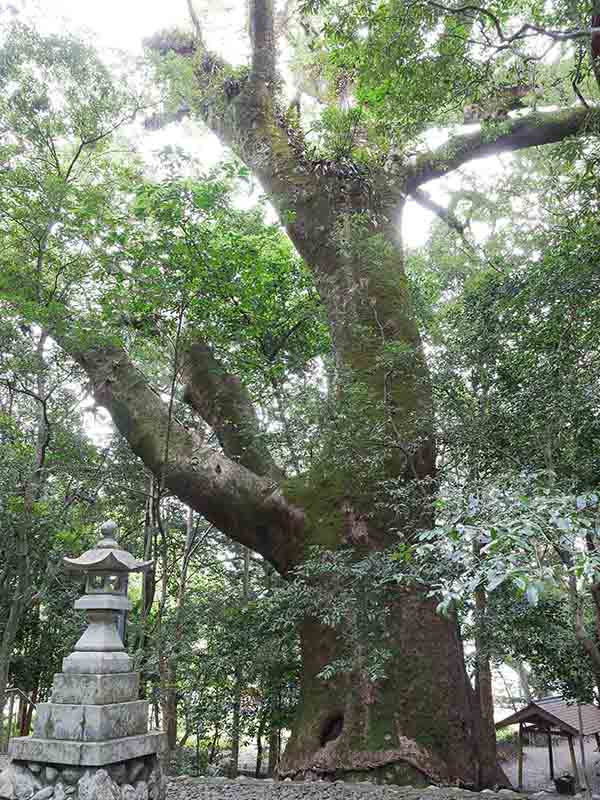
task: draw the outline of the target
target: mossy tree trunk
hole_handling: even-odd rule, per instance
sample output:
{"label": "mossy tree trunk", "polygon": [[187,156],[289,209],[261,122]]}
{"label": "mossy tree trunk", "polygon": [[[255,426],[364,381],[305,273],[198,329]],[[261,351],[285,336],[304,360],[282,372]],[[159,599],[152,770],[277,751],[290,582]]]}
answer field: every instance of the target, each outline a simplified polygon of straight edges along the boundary
{"label": "mossy tree trunk", "polygon": [[[328,313],[337,364],[337,403],[353,410],[345,436],[329,438],[320,474],[307,477],[292,489],[255,434],[259,427],[252,403],[242,384],[219,365],[206,341],[189,348],[183,368],[188,403],[214,430],[223,450],[218,454],[170,417],[167,408],[133,367],[125,351],[108,343],[82,347],[65,326],[53,333],[89,374],[97,401],[109,410],[118,429],[163,486],[240,544],[261,554],[284,574],[304,560],[311,543],[333,548],[354,547],[361,553],[379,551],[392,542],[392,526],[409,536],[418,526],[431,523],[428,499],[434,468],[431,397],[426,365],[403,270],[402,248],[397,236],[403,204],[425,182],[445,174],[478,156],[559,140],[578,131],[586,122],[588,110],[538,114],[506,123],[495,139],[487,132],[454,137],[439,150],[421,154],[416,161],[379,159],[380,167],[368,171],[347,163],[312,163],[299,128],[289,121],[279,106],[272,0],[251,0],[252,63],[244,76],[207,50],[191,5],[194,35],[160,33],[147,44],[160,54],[174,53],[191,62],[194,82],[187,100],[191,108],[252,169],[279,213],[293,242],[311,269]],[[390,612],[386,640],[391,653],[386,680],[368,682],[360,668],[325,683],[317,676],[344,646],[337,633],[309,620],[304,623],[302,703],[280,771],[293,776],[376,777],[383,782],[457,781],[474,786],[500,778],[492,755],[479,753],[481,717],[466,675],[456,623],[435,613],[434,604],[416,591],[398,587],[386,598]],[[378,491],[387,481],[406,488],[412,499],[401,518],[385,509],[375,512]],[[380,453],[376,470],[360,465]]]}
{"label": "mossy tree trunk", "polygon": [[[416,593],[398,590],[387,599],[391,608],[389,633],[393,656],[386,666],[386,680],[372,683],[356,672],[324,681],[316,677],[326,664],[337,656],[333,633],[314,622],[307,622],[302,633],[304,655],[302,700],[292,737],[284,755],[281,774],[296,777],[321,777],[354,780],[374,779],[379,782],[417,785],[435,782],[480,785],[481,760],[478,745],[477,717],[473,694],[465,673],[461,644],[455,623],[436,613],[434,604]],[[490,767],[495,769],[494,782],[503,780],[493,759]]]}

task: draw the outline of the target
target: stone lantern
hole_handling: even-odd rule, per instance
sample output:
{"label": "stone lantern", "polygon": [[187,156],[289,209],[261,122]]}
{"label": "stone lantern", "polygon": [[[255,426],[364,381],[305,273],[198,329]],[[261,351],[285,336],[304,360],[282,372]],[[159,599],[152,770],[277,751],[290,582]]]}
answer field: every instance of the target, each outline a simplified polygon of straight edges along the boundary
{"label": "stone lantern", "polygon": [[63,671],[54,676],[51,702],[37,704],[33,737],[13,737],[9,744],[10,765],[0,776],[0,800],[141,800],[163,800],[166,789],[158,754],[163,750],[164,733],[148,730],[148,700],[139,700],[139,673],[132,670],[132,661],[126,652],[116,626],[116,615],[131,608],[127,596],[127,577],[129,573],[148,570],[153,562],[139,561],[120,547],[116,539],[116,523],[108,522],[101,527],[101,537],[95,547],[78,557],[64,559],[67,569],[86,575],[86,593],[75,602],[75,608],[87,612],[89,622],[73,653],[63,660]]}
{"label": "stone lantern", "polygon": [[86,594],[74,603],[74,609],[86,611],[90,620],[88,626],[76,645],[74,653],[63,661],[64,673],[115,673],[126,672],[131,669],[131,662],[116,627],[116,613],[123,613],[131,608],[127,595],[127,575],[132,572],[146,571],[152,567],[152,561],[145,562],[136,559],[129,553],[121,548],[115,538],[117,525],[110,520],[101,527],[102,537],[93,549],[87,551],[77,558],[65,558],[64,563],[69,571],[86,574]]}

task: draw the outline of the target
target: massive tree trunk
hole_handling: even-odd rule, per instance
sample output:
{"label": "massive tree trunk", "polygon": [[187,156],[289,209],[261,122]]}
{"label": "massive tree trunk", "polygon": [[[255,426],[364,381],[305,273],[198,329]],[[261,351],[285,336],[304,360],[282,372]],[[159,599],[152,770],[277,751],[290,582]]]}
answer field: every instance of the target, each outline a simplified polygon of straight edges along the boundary
{"label": "massive tree trunk", "polygon": [[[232,538],[267,558],[283,575],[303,561],[310,545],[319,544],[331,549],[353,548],[360,554],[378,551],[395,542],[394,527],[408,537],[420,526],[431,523],[429,497],[434,470],[431,396],[425,362],[404,273],[402,249],[397,235],[403,204],[424,182],[443,175],[478,156],[559,140],[580,130],[591,113],[584,109],[535,115],[505,123],[495,139],[488,131],[456,137],[437,151],[422,154],[416,161],[397,160],[368,171],[354,164],[311,162],[300,130],[288,121],[278,105],[272,6],[271,0],[252,0],[251,11],[252,64],[245,78],[207,50],[193,8],[194,36],[161,34],[148,43],[158,53],[174,52],[191,61],[194,83],[187,101],[191,109],[250,167],[286,223],[287,232],[312,271],[329,317],[337,364],[335,392],[339,406],[350,410],[350,435],[330,436],[319,471],[287,482],[256,434],[259,426],[250,398],[241,383],[218,364],[208,344],[200,340],[185,352],[186,401],[214,430],[223,451],[218,453],[171,417],[165,405],[134,368],[124,350],[109,342],[81,345],[71,334],[67,320],[57,323],[53,334],[89,374],[97,402],[106,407],[132,448],[167,489]],[[384,782],[411,783],[439,781],[478,785],[502,781],[492,753],[481,753],[478,742],[482,719],[464,668],[462,648],[455,622],[435,613],[435,604],[413,588],[391,589],[387,600],[390,611],[386,642],[391,652],[385,680],[369,682],[359,662],[352,672],[325,682],[316,676],[341,652],[340,634],[308,619],[302,630],[303,655],[302,702],[280,771],[295,777],[374,777]],[[407,500],[401,515],[379,503],[385,483],[404,488]],[[379,459],[375,471],[364,467],[372,458]]]}
{"label": "massive tree trunk", "polygon": [[[373,684],[359,672],[325,681],[315,677],[336,654],[336,641],[332,632],[313,622],[306,622],[302,634],[304,663],[301,707],[282,763],[281,774],[296,777],[327,777],[417,785],[435,782],[479,785],[481,763],[478,749],[476,708],[464,667],[461,644],[455,623],[436,613],[434,604],[416,593],[398,590],[389,599],[392,612],[389,629],[394,655],[388,667],[388,678]],[[494,780],[502,781],[500,773],[496,771]]]}

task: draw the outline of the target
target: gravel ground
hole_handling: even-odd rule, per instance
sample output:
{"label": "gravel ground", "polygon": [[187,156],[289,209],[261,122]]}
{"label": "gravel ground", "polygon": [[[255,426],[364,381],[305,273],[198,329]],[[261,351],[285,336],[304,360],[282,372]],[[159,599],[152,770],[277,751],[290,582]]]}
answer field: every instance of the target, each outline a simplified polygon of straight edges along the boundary
{"label": "gravel ground", "polygon": [[341,782],[277,782],[270,780],[207,778],[203,779],[180,778],[171,780],[168,787],[167,800],[302,800],[405,800],[517,800],[523,796],[507,790],[502,790],[498,793],[488,792],[479,793],[447,787],[422,788],[377,786],[369,783],[355,784]]}

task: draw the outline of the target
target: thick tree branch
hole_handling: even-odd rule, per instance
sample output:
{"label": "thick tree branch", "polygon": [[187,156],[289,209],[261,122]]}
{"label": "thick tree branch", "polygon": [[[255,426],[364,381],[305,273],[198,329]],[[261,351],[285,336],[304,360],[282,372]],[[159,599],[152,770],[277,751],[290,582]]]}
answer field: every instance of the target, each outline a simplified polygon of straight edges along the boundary
{"label": "thick tree branch", "polygon": [[509,34],[505,33],[498,17],[488,9],[474,4],[469,4],[458,7],[448,6],[434,0],[425,0],[429,6],[448,13],[473,17],[482,16],[491,22],[501,43],[508,44],[534,36],[543,36],[551,39],[556,42],[570,41],[589,38],[598,30],[593,23],[591,28],[576,28],[564,30],[550,29],[530,23],[525,23],[513,33]]}
{"label": "thick tree branch", "polygon": [[504,121],[496,127],[484,126],[476,133],[454,136],[438,149],[419,156],[415,164],[410,168],[407,178],[407,192],[413,193],[415,188],[428,181],[446,175],[469,161],[499,153],[559,142],[571,136],[593,130],[593,125],[600,120],[600,112],[596,109],[577,108],[553,112],[532,113],[520,118]]}
{"label": "thick tree branch", "polygon": [[194,84],[188,97],[181,97],[219,139],[239,156],[258,179],[278,211],[287,215],[286,230],[304,257],[327,268],[336,261],[336,246],[321,232],[333,230],[337,217],[337,211],[331,201],[333,195],[343,195],[354,200],[361,208],[366,198],[357,196],[357,188],[365,194],[367,190],[356,170],[351,174],[334,164],[312,163],[308,157],[302,130],[286,117],[279,102],[275,72],[275,45],[271,0],[254,0],[252,6],[253,68],[250,77],[242,76],[222,59],[206,50],[201,36],[168,31],[157,34],[144,42],[148,48],[162,56],[173,53],[190,61],[194,72]]}
{"label": "thick tree branch", "polygon": [[276,38],[280,37],[288,29],[295,10],[295,0],[285,0],[283,7],[280,10],[275,16],[275,21],[274,26]]}
{"label": "thick tree branch", "polygon": [[230,458],[257,474],[279,480],[283,478],[283,472],[274,462],[261,435],[259,424],[251,398],[239,379],[228,373],[215,357],[210,347],[202,341],[196,341],[185,352],[183,366],[183,376],[186,383],[184,399],[214,430],[225,453]]}
{"label": "thick tree branch", "polygon": [[144,119],[144,127],[148,130],[158,130],[163,128],[172,123],[180,122],[191,114],[191,110],[188,104],[184,102],[176,111],[170,112],[158,112]]}
{"label": "thick tree branch", "polygon": [[465,225],[459,220],[451,209],[443,207],[436,202],[425,192],[419,188],[415,188],[412,193],[415,200],[423,207],[432,212],[437,216],[465,240]]}
{"label": "thick tree branch", "polygon": [[[284,572],[298,559],[301,548],[303,513],[287,503],[272,479],[258,476],[241,465],[204,445],[175,420],[169,418],[167,407],[132,363],[124,350],[115,346],[91,346],[81,349],[59,337],[59,342],[83,368],[91,381],[94,397],[99,404],[108,410],[118,430],[127,440],[131,448],[150,470],[159,477],[166,488],[230,537],[264,556],[280,571]],[[169,459],[165,464],[165,441],[169,430]]]}
{"label": "thick tree branch", "polygon": [[274,27],[274,17],[273,0],[250,0],[250,17],[249,22],[252,51],[252,72],[253,78],[267,84],[274,81],[276,72],[276,41]]}
{"label": "thick tree branch", "polygon": [[589,51],[593,72],[599,88],[600,86],[600,0],[593,0],[592,7],[592,12],[591,23],[592,27],[595,31],[592,36],[590,42]]}
{"label": "thick tree branch", "polygon": [[196,11],[192,0],[187,0],[187,4],[188,12],[193,26],[198,48],[206,51],[206,48],[199,18]]}

